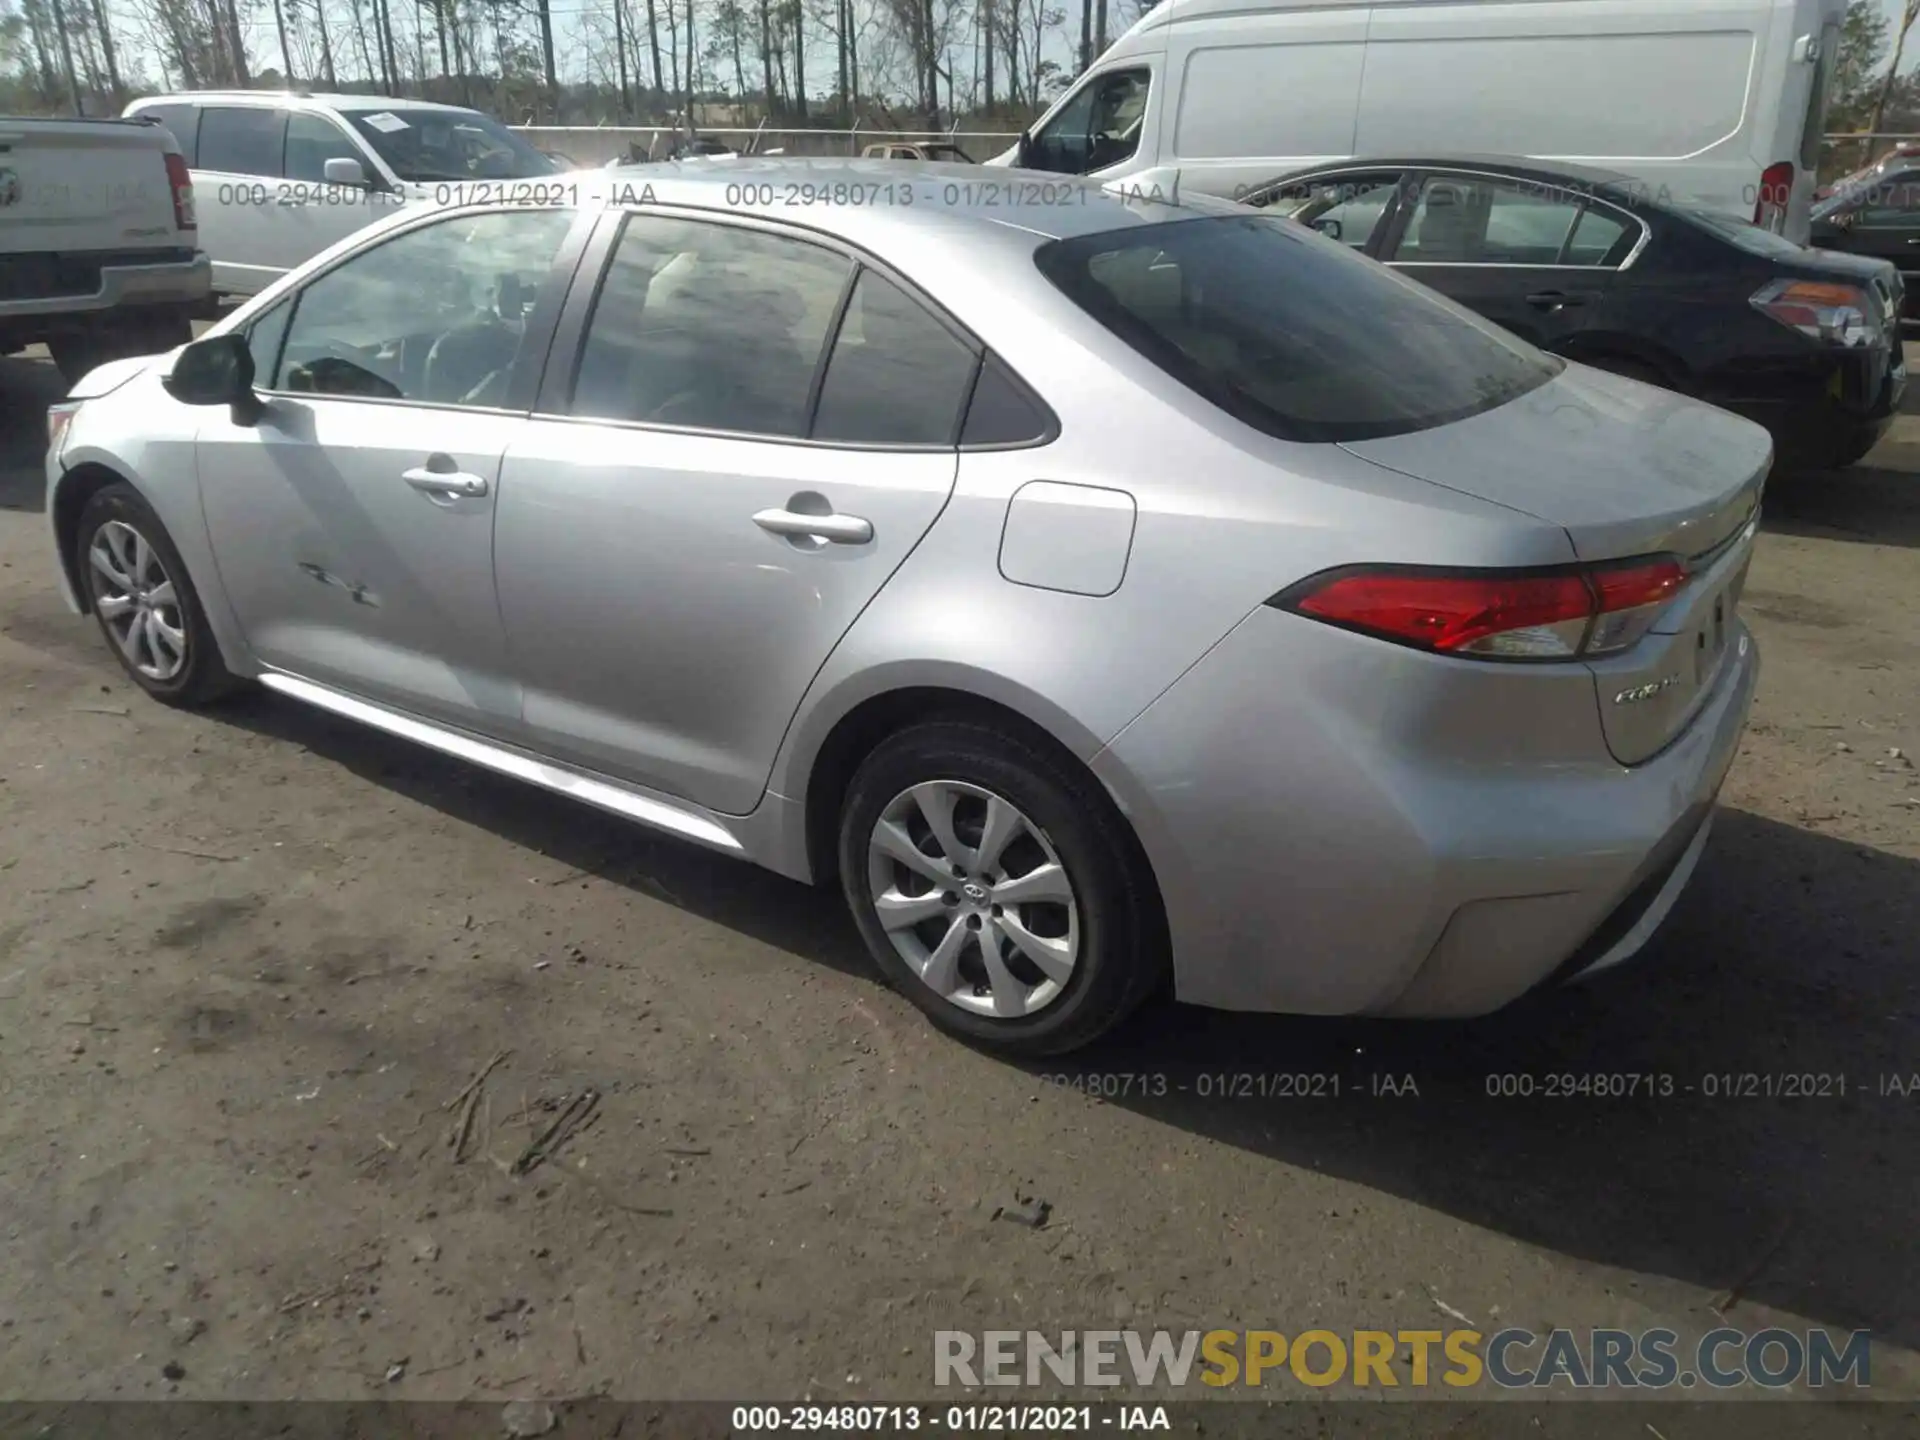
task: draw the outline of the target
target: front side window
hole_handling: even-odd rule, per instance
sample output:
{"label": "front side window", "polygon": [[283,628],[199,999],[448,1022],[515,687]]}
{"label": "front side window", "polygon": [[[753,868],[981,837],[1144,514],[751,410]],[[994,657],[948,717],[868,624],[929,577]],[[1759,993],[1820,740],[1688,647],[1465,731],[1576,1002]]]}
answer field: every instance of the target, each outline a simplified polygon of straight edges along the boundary
{"label": "front side window", "polygon": [[1151,82],[1151,72],[1143,67],[1094,75],[1076,91],[1063,107],[1030,138],[1024,163],[1029,168],[1068,174],[1086,174],[1111,167],[1131,157],[1138,148]]}
{"label": "front side window", "polygon": [[502,405],[528,316],[574,216],[565,211],[519,210],[454,217],[399,234],[325,272],[299,292],[271,388],[296,393],[377,398],[484,407]]}
{"label": "front side window", "polygon": [[846,443],[951,446],[976,365],[975,352],[896,285],[869,269],[861,270],[836,339],[823,382],[811,438]]}
{"label": "front side window", "polygon": [[1312,185],[1305,194],[1282,192],[1266,202],[1269,207],[1357,250],[1365,250],[1377,232],[1398,189],[1399,175],[1349,176]]}
{"label": "front side window", "polygon": [[561,167],[522,137],[479,112],[399,106],[386,110],[347,112],[347,119],[400,180],[421,183],[540,177],[557,173]]}
{"label": "front side window", "polygon": [[1286,219],[1254,213],[1182,220],[1049,242],[1035,252],[1037,266],[1060,291],[1164,372],[1247,424],[1283,439],[1313,442],[1354,441],[1419,431],[1493,409],[1548,382],[1563,365],[1460,306]]}
{"label": "front side window", "polygon": [[209,106],[202,111],[197,146],[197,168],[216,172],[271,177],[280,177],[287,118],[283,111],[261,107]]}
{"label": "front side window", "polygon": [[314,182],[325,181],[324,167],[327,160],[338,158],[352,159],[366,168],[362,154],[345,133],[327,117],[305,112],[296,112],[289,115],[285,152],[285,177],[292,180]]}
{"label": "front side window", "polygon": [[610,262],[587,329],[572,396],[572,414],[588,417],[789,437],[804,436],[815,372],[853,267],[847,258],[822,246],[762,231],[700,221],[634,215],[627,220]]}

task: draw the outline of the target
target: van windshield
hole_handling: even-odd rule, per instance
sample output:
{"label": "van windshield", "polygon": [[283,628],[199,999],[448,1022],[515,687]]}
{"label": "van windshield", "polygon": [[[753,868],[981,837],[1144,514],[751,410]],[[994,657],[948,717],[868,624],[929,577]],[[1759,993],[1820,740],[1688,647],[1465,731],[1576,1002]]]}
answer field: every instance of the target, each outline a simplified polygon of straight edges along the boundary
{"label": "van windshield", "polygon": [[1498,407],[1540,386],[1561,372],[1563,364],[1411,280],[1291,221],[1258,214],[1181,220],[1048,242],[1034,254],[1039,270],[1064,294],[1160,369],[1247,424],[1283,439],[1311,442],[1358,441],[1434,428]]}
{"label": "van windshield", "polygon": [[401,106],[385,110],[348,112],[346,117],[400,180],[418,183],[480,179],[523,179],[556,174],[560,166],[515,133],[479,112],[438,110]]}

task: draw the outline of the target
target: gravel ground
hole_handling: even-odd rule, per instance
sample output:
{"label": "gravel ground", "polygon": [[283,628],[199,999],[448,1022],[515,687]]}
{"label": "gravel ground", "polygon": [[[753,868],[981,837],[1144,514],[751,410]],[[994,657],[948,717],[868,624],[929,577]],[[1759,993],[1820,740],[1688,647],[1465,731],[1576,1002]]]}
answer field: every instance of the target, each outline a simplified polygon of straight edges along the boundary
{"label": "gravel ground", "polygon": [[[1871,1327],[1878,1395],[1920,1397],[1920,945],[1920,495],[1920,419],[1909,419],[1864,468],[1776,494],[1744,604],[1767,660],[1754,721],[1699,876],[1651,954],[1623,974],[1468,1025],[1397,1025],[1153,1012],[1075,1062],[1030,1071],[943,1040],[872,976],[837,900],[265,695],[197,716],[147,703],[119,673],[95,628],[58,604],[40,515],[40,410],[59,388],[44,362],[0,363],[0,1222],[0,1396],[43,1398],[929,1397],[936,1328],[1367,1327],[1667,1325],[1689,1336],[1724,1323]],[[1668,1099],[1493,1099],[1489,1075],[1661,1071],[1682,1086]],[[1708,1099],[1708,1075],[1844,1075],[1845,1097]],[[1337,1073],[1341,1099],[1222,1098],[1217,1075]],[[993,1218],[1030,1196],[1051,1205],[1044,1229]],[[591,1104],[593,1124],[566,1139],[564,1119]]]}

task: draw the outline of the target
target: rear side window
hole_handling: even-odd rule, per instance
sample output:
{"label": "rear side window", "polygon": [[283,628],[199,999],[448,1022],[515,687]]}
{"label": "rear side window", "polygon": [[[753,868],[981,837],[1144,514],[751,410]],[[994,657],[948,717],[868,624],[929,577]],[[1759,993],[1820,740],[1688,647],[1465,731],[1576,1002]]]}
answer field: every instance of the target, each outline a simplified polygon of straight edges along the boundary
{"label": "rear side window", "polygon": [[218,172],[273,177],[280,177],[287,117],[284,112],[258,107],[215,107],[204,108],[200,121],[197,154],[197,168]]}
{"label": "rear side window", "polygon": [[1624,261],[1638,237],[1638,229],[1625,217],[1611,210],[1590,207],[1582,212],[1568,243],[1564,263],[1577,266],[1617,266]]}
{"label": "rear side window", "polygon": [[179,145],[184,158],[190,167],[195,166],[199,123],[199,109],[191,104],[159,104],[141,108],[136,118],[157,122],[172,133]]}
{"label": "rear side window", "polygon": [[848,259],[822,246],[729,225],[632,215],[620,236],[589,322],[572,397],[572,414],[589,417],[788,437],[805,435],[815,372],[853,267]]}
{"label": "rear side window", "polygon": [[896,285],[869,269],[860,271],[827,367],[811,436],[817,440],[851,443],[951,446],[976,365],[975,352]]}
{"label": "rear side window", "polygon": [[1034,252],[1038,268],[1066,296],[1166,373],[1245,423],[1283,439],[1312,442],[1356,441],[1429,429],[1498,407],[1548,382],[1563,365],[1431,291],[1285,219],[1250,214],[1189,219],[1050,242]]}
{"label": "rear side window", "polygon": [[971,397],[960,441],[964,448],[994,448],[1035,444],[1052,437],[1055,421],[996,355],[990,353],[985,357]]}

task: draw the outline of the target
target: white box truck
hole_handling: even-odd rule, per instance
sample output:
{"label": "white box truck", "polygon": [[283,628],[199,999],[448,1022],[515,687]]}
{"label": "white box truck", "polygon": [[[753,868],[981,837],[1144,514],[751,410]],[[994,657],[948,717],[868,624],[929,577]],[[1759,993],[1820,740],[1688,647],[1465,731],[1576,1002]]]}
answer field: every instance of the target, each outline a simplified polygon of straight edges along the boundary
{"label": "white box truck", "polygon": [[1164,0],[1127,31],[1011,149],[990,163],[1071,174],[1234,197],[1294,169],[1355,156],[1484,153],[1595,165],[1643,181],[1648,193],[1735,214],[1804,243],[1844,0],[1207,0]]}

